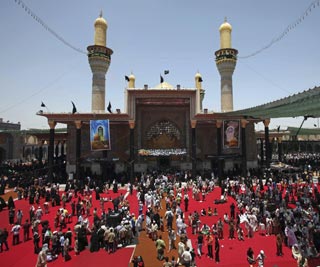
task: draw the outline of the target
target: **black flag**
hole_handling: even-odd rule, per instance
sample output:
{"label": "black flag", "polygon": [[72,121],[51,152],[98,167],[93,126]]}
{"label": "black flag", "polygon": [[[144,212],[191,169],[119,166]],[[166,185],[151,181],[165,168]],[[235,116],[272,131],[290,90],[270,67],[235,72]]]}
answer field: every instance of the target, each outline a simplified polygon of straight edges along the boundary
{"label": "black flag", "polygon": [[164,82],[164,78],[160,75],[160,83],[163,83]]}
{"label": "black flag", "polygon": [[277,131],[278,133],[280,130],[280,126],[278,126]]}
{"label": "black flag", "polygon": [[107,108],[107,109],[109,113],[112,113],[111,106],[112,108],[110,100]]}
{"label": "black flag", "polygon": [[314,127],[317,127],[316,123],[315,125],[314,123]]}
{"label": "black flag", "polygon": [[165,70],[164,72],[164,76],[165,75],[169,74],[169,70]]}
{"label": "black flag", "polygon": [[129,77],[127,76],[125,76],[125,79],[128,83],[129,81]]}
{"label": "black flag", "polygon": [[72,114],[76,113],[77,111],[76,107],[73,101],[71,101],[72,105],[73,105]]}
{"label": "black flag", "polygon": [[199,77],[199,82],[203,82],[203,81],[202,77]]}
{"label": "black flag", "polygon": [[42,101],[41,103],[41,107],[46,107],[46,106]]}

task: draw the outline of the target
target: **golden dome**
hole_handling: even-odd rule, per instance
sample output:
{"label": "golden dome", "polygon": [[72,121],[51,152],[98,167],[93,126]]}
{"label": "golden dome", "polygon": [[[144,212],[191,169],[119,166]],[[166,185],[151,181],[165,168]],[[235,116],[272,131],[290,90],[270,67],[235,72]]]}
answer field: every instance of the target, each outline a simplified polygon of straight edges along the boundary
{"label": "golden dome", "polygon": [[172,85],[164,81],[164,82],[161,83],[156,86],[155,89],[158,89],[171,90],[175,89]]}
{"label": "golden dome", "polygon": [[129,75],[129,80],[135,80],[135,76],[132,74]]}
{"label": "golden dome", "polygon": [[227,30],[228,31],[232,31],[232,26],[228,23],[226,17],[224,23],[222,23],[219,29],[219,31],[223,31]]}
{"label": "golden dome", "polygon": [[107,27],[107,22],[102,16],[102,11],[101,11],[100,15],[95,21],[94,26],[100,25],[101,26]]}
{"label": "golden dome", "polygon": [[202,78],[202,76],[198,71],[195,75],[195,78]]}

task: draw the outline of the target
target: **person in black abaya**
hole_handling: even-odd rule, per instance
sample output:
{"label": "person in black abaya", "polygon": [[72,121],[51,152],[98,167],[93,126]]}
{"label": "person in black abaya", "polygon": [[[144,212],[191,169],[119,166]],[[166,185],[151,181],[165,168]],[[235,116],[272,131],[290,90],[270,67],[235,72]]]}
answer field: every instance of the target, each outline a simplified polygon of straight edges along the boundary
{"label": "person in black abaya", "polygon": [[79,252],[83,251],[88,244],[86,233],[86,229],[83,225],[79,230],[78,235],[78,240]]}
{"label": "person in black abaya", "polygon": [[92,231],[90,241],[90,252],[95,252],[99,251],[99,238],[96,228]]}

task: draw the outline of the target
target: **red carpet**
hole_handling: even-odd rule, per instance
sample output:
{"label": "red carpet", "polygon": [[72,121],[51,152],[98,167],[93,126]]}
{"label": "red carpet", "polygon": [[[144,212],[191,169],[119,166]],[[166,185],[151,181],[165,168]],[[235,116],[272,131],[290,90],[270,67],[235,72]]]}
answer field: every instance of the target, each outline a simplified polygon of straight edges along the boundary
{"label": "red carpet", "polygon": [[[279,267],[291,267],[296,266],[296,261],[292,258],[290,249],[284,246],[283,247],[284,256],[280,257],[276,255],[276,245],[275,236],[263,236],[258,233],[260,232],[255,232],[254,237],[255,238],[249,239],[245,237],[245,241],[240,241],[237,239],[229,240],[228,237],[229,232],[228,229],[228,225],[224,224],[224,240],[220,240],[220,263],[215,263],[215,261],[206,257],[207,249],[205,245],[202,250],[204,254],[201,258],[197,257],[196,262],[198,266],[212,267],[210,266],[238,267],[249,266],[246,260],[246,252],[249,247],[252,247],[256,257],[262,248],[266,254],[265,267],[273,267],[276,265]],[[195,201],[192,197],[191,191],[189,194],[190,199],[189,204],[189,208],[187,214],[196,210],[199,212],[203,208],[207,209],[210,205],[212,207],[212,211],[216,206],[218,212],[218,216],[201,216],[200,219],[202,223],[206,223],[211,227],[221,216],[223,219],[223,214],[226,213],[230,214],[230,204],[235,201],[230,196],[227,203],[223,204],[214,204],[214,199],[220,199],[220,188],[215,188],[214,192],[207,195],[204,202]],[[188,227],[188,237],[191,238],[193,247],[196,251],[197,246],[196,241],[197,235],[192,235],[191,227]],[[246,235],[246,231],[243,224],[241,225]],[[236,232],[234,237],[237,237]],[[184,203],[182,207],[184,210]]]}
{"label": "red carpet", "polygon": [[[120,248],[113,254],[109,254],[104,250],[100,249],[99,252],[90,253],[89,249],[87,249],[76,256],[73,250],[70,253],[72,259],[64,263],[61,255],[54,261],[48,263],[48,266],[75,266],[79,267],[98,266],[103,266],[112,265],[122,267],[127,267],[132,255],[134,248]],[[9,246],[9,251],[0,252],[0,265],[4,267],[18,267],[22,266],[27,267],[34,267],[37,260],[37,255],[33,253],[34,246],[32,240],[23,243],[23,229],[20,230],[20,244],[12,247],[12,234],[10,233],[12,226],[9,225],[8,210],[6,209],[0,212],[0,228],[6,227],[9,232],[8,244]],[[29,202],[25,200],[15,201],[16,210],[21,209],[24,215],[22,222],[29,218]],[[50,213],[43,216],[42,220],[48,220],[52,229],[54,228],[53,219],[56,212],[59,207],[50,208]],[[138,213],[138,205],[135,195],[129,195],[128,197],[131,206],[130,209],[133,212]],[[126,190],[120,190],[116,195],[110,190],[110,194],[101,194],[102,197],[113,198],[121,193],[125,194]],[[93,206],[98,208],[98,214],[101,214],[99,202],[95,200],[95,195],[93,192]],[[73,216],[73,223],[67,224],[67,227],[71,227],[72,231],[77,218]],[[105,209],[113,208],[112,202],[105,202]],[[70,202],[67,205],[67,209],[71,212]],[[89,216],[90,225],[91,225],[93,216]],[[30,231],[30,237],[32,237],[31,229]],[[38,208],[35,203],[35,208]],[[42,199],[41,204],[44,202]]]}
{"label": "red carpet", "polygon": [[[276,256],[275,236],[263,236],[256,232],[253,239],[249,239],[245,238],[245,241],[232,240],[228,240],[228,228],[225,224],[224,229],[225,240],[220,240],[220,263],[218,264],[206,257],[207,249],[203,247],[204,254],[201,258],[197,257],[196,262],[198,267],[224,266],[225,267],[241,267],[248,266],[246,259],[246,251],[251,245],[256,256],[262,248],[265,252],[266,258],[265,263],[265,267],[292,267],[296,266],[296,261],[292,259],[290,249],[284,246],[283,247],[284,256],[280,257]],[[92,253],[87,249],[78,256],[75,255],[74,251],[69,252],[72,258],[69,262],[63,262],[61,255],[55,261],[48,263],[48,266],[77,266],[81,267],[94,266],[112,266],[127,267],[134,249],[132,248],[119,249],[115,254],[107,254],[103,249],[98,252]],[[37,256],[33,252],[33,241],[22,242],[16,246],[12,246],[12,234],[9,235],[9,246],[10,250],[0,253],[0,258],[1,266],[8,267],[18,267],[22,266],[27,267],[35,266]],[[233,199],[229,197],[228,203],[215,205],[214,200],[220,198],[220,188],[216,188],[215,191],[206,196],[206,202],[201,202],[193,200],[190,191],[189,212],[198,211],[209,206],[218,208],[218,216],[210,216],[201,217],[202,223],[207,223],[210,227],[226,212],[230,215],[230,205]],[[23,222],[29,218],[29,202],[24,200],[15,201],[16,209],[22,209],[24,214]],[[12,226],[9,225],[8,210],[0,211],[0,228],[6,227],[10,233]],[[138,215],[138,204],[135,194],[128,196],[131,211]],[[58,207],[50,208],[50,213],[42,218],[49,221],[53,229],[53,218]],[[191,231],[191,227],[188,227],[188,235],[191,239],[194,248],[196,248],[196,235],[192,235]],[[113,198],[121,193],[126,194],[124,190],[119,190],[119,193],[115,194],[111,192],[100,196],[104,197]],[[100,215],[100,207],[99,202],[95,200],[95,195],[93,195],[93,205],[98,208]],[[105,202],[105,208],[113,207],[111,202]],[[66,225],[72,229],[77,217],[74,217],[73,223]],[[71,211],[70,204],[67,204],[67,209]],[[21,229],[20,240],[22,240],[22,231]],[[88,218],[92,222],[92,215]],[[156,266],[145,266],[148,267],[158,267]],[[183,201],[182,208],[184,209]]]}

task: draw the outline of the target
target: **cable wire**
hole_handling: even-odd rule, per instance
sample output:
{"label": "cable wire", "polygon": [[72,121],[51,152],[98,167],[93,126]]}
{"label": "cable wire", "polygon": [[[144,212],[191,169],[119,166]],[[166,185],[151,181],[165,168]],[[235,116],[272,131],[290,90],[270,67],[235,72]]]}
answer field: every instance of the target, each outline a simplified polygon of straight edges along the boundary
{"label": "cable wire", "polygon": [[38,23],[46,30],[49,32],[56,38],[65,45],[74,50],[82,54],[88,55],[87,54],[87,52],[83,51],[83,50],[76,47],[71,44],[67,41],[60,35],[57,33],[51,28],[37,15],[21,0],[14,0],[20,7]]}
{"label": "cable wire", "polygon": [[274,44],[282,40],[288,33],[294,29],[300,24],[301,24],[304,19],[317,7],[319,7],[320,3],[320,0],[315,0],[311,2],[311,3],[301,16],[296,20],[292,23],[288,25],[282,33],[278,36],[272,39],[267,45],[256,51],[248,55],[244,56],[238,56],[238,58],[243,59],[249,58],[261,53],[262,52],[267,49],[271,47]]}

